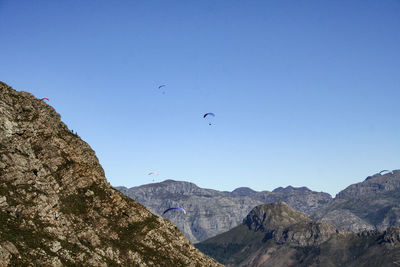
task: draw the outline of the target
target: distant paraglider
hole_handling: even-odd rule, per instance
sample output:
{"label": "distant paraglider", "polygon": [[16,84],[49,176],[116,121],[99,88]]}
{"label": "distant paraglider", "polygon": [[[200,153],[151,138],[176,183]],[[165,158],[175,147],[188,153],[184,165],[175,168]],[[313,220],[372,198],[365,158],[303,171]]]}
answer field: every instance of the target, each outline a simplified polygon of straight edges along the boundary
{"label": "distant paraglider", "polygon": [[[158,86],[158,89],[160,89],[167,86],[165,84],[163,85]],[[162,91],[162,94],[165,94],[165,91]]]}
{"label": "distant paraglider", "polygon": [[157,172],[151,172],[147,175],[153,175],[153,177],[152,181],[154,182],[154,176],[158,176],[160,174]]}
{"label": "distant paraglider", "polygon": [[378,173],[380,174],[383,175],[381,174],[388,172],[392,172],[389,170],[383,170]]}
{"label": "distant paraglider", "polygon": [[163,212],[163,215],[169,211],[172,210],[176,210],[174,209],[180,210],[184,212],[185,215],[186,213],[186,212],[183,208],[177,207],[171,207],[169,208]]}
{"label": "distant paraglider", "polygon": [[[213,113],[205,113],[203,116],[203,118],[205,118],[209,116],[215,117],[215,114]],[[210,121],[208,124],[211,125],[212,125]]]}
{"label": "distant paraglider", "polygon": [[49,98],[44,98],[40,99],[42,101],[47,100],[45,101],[50,101]]}

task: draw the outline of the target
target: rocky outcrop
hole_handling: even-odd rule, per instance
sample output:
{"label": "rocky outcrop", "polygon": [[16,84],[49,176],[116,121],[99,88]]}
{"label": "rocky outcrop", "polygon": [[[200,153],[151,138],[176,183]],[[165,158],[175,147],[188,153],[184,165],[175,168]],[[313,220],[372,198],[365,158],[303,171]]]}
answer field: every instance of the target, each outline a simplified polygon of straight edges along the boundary
{"label": "rocky outcrop", "polygon": [[253,231],[261,231],[266,233],[266,234],[263,240],[266,241],[270,239],[274,239],[275,243],[280,244],[291,243],[295,243],[302,246],[309,246],[323,243],[333,235],[339,234],[340,231],[336,228],[330,225],[312,221],[308,216],[301,212],[294,210],[290,206],[283,202],[276,202],[269,204],[261,205],[254,208],[243,221],[243,224]]}
{"label": "rocky outcrop", "polygon": [[0,266],[61,266],[65,265],[88,266],[219,266],[216,262],[199,252],[172,223],[149,212],[146,208],[112,188],[106,180],[103,171],[93,150],[75,134],[70,131],[53,108],[26,92],[18,92],[0,82]]}
{"label": "rocky outcrop", "polygon": [[366,221],[357,216],[349,210],[343,209],[335,209],[330,211],[323,215],[324,216],[318,220],[321,222],[337,226],[339,228],[348,231],[354,232],[358,232],[366,230],[372,230],[376,228]]}
{"label": "rocky outcrop", "polygon": [[192,242],[198,242],[229,230],[240,224],[243,218],[256,206],[263,203],[271,203],[277,201],[284,201],[300,211],[310,214],[331,201],[331,196],[326,193],[312,191],[305,187],[298,188],[290,187],[277,189],[272,192],[265,191],[259,192],[244,187],[236,189],[231,192],[223,192],[215,190],[200,188],[193,183],[169,180],[159,183],[149,184],[128,189],[124,187],[116,187],[116,189],[147,207],[155,214],[161,215],[165,209],[171,206],[179,206],[184,208],[188,212],[188,216],[183,216],[179,213],[168,213],[164,216],[175,223]]}
{"label": "rocky outcrop", "polygon": [[365,181],[351,185],[341,192],[327,205],[317,210],[312,217],[321,221],[332,224],[344,230],[355,232],[376,229],[382,231],[391,226],[400,226],[400,170],[395,170],[384,175],[378,174],[368,177]]}
{"label": "rocky outcrop", "polygon": [[294,224],[301,222],[307,221],[311,221],[304,213],[297,211],[293,209],[288,205],[284,202],[275,202],[270,204],[260,205],[256,207],[252,210],[250,212],[243,221],[243,224],[247,225],[250,230],[259,231],[267,231],[276,229],[280,227],[287,227]]}
{"label": "rocky outcrop", "polygon": [[197,244],[195,246],[208,255],[216,259],[227,266],[340,266],[393,266],[400,258],[400,229],[393,227],[383,232],[375,230],[355,234],[341,230],[331,225],[310,220],[306,215],[293,209],[285,203],[278,202],[271,204],[258,206],[251,211],[247,217],[243,220],[243,224],[236,227],[229,231]]}

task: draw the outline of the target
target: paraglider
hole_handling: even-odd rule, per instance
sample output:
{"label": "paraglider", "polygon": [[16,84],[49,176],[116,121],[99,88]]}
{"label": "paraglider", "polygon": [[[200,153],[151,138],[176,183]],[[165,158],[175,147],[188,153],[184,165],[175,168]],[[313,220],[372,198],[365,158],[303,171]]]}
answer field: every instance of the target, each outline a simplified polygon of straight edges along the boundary
{"label": "paraglider", "polygon": [[185,215],[186,213],[186,212],[183,208],[177,207],[171,207],[169,208],[163,212],[163,215],[168,212],[168,211],[173,210],[175,209],[180,210],[184,212]]}
{"label": "paraglider", "polygon": [[[209,116],[215,117],[215,114],[213,113],[205,113],[203,116],[203,118],[205,118]],[[209,124],[210,125],[212,125],[210,121]]]}
{"label": "paraglider", "polygon": [[49,98],[43,98],[39,100],[43,101],[45,100],[50,101]]}
{"label": "paraglider", "polygon": [[378,173],[381,174],[386,172],[390,172],[390,170],[383,170]]}
{"label": "paraglider", "polygon": [[[157,172],[151,172],[147,175],[153,175],[158,176],[160,174]],[[153,177],[152,181],[154,182],[154,176]]]}
{"label": "paraglider", "polygon": [[[160,89],[166,86],[167,85],[162,85],[158,86],[158,89]],[[163,91],[162,94],[165,94],[165,91]]]}

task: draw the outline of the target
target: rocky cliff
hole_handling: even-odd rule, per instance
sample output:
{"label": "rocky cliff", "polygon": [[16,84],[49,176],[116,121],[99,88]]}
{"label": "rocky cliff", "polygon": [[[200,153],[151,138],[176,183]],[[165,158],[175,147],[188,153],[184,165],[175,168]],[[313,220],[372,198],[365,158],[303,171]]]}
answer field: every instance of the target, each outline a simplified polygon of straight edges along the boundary
{"label": "rocky cliff", "polygon": [[306,215],[293,209],[285,203],[281,202],[261,205],[253,209],[240,225],[227,232],[197,244],[196,247],[227,266],[267,266],[271,267],[280,266],[395,266],[396,263],[400,264],[400,228],[393,227],[381,232],[377,231],[366,231],[356,234],[341,230],[331,225],[310,220]]}
{"label": "rocky cliff", "polygon": [[382,231],[391,226],[400,226],[400,170],[395,170],[384,175],[378,174],[368,177],[365,181],[351,185],[342,191],[327,205],[316,211],[312,218],[318,219],[323,222],[332,224],[342,229],[355,232],[377,229]]}
{"label": "rocky cliff", "polygon": [[243,218],[256,206],[263,203],[271,203],[277,201],[284,201],[293,207],[308,214],[312,214],[317,210],[331,201],[331,196],[326,193],[312,191],[305,187],[298,188],[290,187],[277,189],[272,192],[267,191],[257,192],[248,188],[238,188],[231,192],[223,192],[215,190],[200,188],[192,183],[180,181],[167,180],[160,183],[156,183],[135,187],[129,189],[124,187],[116,187],[116,189],[147,207],[155,214],[161,215],[165,209],[171,206],[179,206],[184,208],[189,213],[185,216],[179,213],[168,213],[164,216],[175,223],[192,242],[198,242],[227,231],[240,224]]}
{"label": "rocky cliff", "polygon": [[172,223],[149,212],[146,208],[112,188],[104,177],[104,172],[93,150],[75,134],[70,131],[53,108],[26,92],[18,92],[0,82],[0,266],[8,266],[127,266],[220,266],[216,262],[199,252]]}

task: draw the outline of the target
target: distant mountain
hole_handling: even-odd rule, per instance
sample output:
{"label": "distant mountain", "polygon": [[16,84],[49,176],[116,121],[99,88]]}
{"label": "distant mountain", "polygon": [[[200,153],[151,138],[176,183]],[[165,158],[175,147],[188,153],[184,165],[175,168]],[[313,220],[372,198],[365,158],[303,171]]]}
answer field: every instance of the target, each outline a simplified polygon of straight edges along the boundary
{"label": "distant mountain", "polygon": [[400,264],[400,228],[390,228],[383,232],[373,231],[367,231],[357,234],[340,230],[328,224],[312,221],[305,214],[295,210],[285,203],[280,202],[266,204],[255,207],[243,221],[243,223],[229,231],[197,244],[195,246],[204,253],[214,258],[226,266],[248,266],[257,267],[266,266],[270,267],[279,266],[380,266],[395,266],[396,263]]}
{"label": "distant mountain", "polygon": [[241,187],[236,189],[231,192],[231,195],[242,196],[247,196],[252,195],[258,192],[251,189],[252,188],[245,187]]}
{"label": "distant mountain", "polygon": [[328,193],[310,191],[306,186],[297,188],[290,186],[285,188],[279,187],[271,192],[267,191],[258,192],[246,187],[237,188],[231,192],[213,190],[200,188],[193,183],[169,180],[159,183],[149,184],[132,188],[116,187],[121,192],[149,208],[154,213],[161,215],[164,209],[170,206],[181,206],[188,210],[188,216],[174,213],[166,214],[166,217],[176,224],[192,242],[198,242],[229,230],[240,223],[242,218],[254,207],[260,204],[270,203],[278,201],[284,201],[297,210],[304,212],[313,219],[333,225],[343,230],[357,232],[368,230],[383,230],[391,226],[400,226],[400,170],[395,170],[384,175],[378,174],[367,177],[363,182],[352,185],[342,191],[333,199]]}
{"label": "distant mountain", "polygon": [[312,217],[318,219],[324,222],[332,224],[345,230],[356,232],[373,229],[384,230],[390,226],[400,226],[400,170],[395,170],[384,175],[378,174],[368,177],[362,182],[351,185],[336,195],[333,201],[318,210]]}
{"label": "distant mountain", "polygon": [[69,130],[60,119],[60,115],[50,106],[26,92],[18,92],[0,81],[0,266],[220,266],[217,262],[198,251],[171,222],[149,212],[147,208],[125,196],[110,186],[105,177],[103,169],[99,163],[95,153],[86,142]]}
{"label": "distant mountain", "polygon": [[330,195],[326,193],[312,191],[305,187],[298,188],[290,187],[277,189],[272,192],[266,191],[258,192],[246,187],[237,188],[231,192],[223,192],[215,190],[201,188],[192,183],[180,181],[168,180],[160,183],[156,183],[135,187],[129,189],[125,187],[116,187],[116,189],[147,207],[155,214],[161,215],[166,208],[173,206],[179,206],[184,208],[188,212],[185,216],[178,212],[169,212],[163,216],[169,219],[176,224],[181,231],[193,242],[198,242],[227,231],[238,225],[242,220],[255,206],[265,203],[271,203],[277,201],[284,201],[288,203],[293,207],[308,214],[313,214],[319,208],[328,204],[332,199]]}

